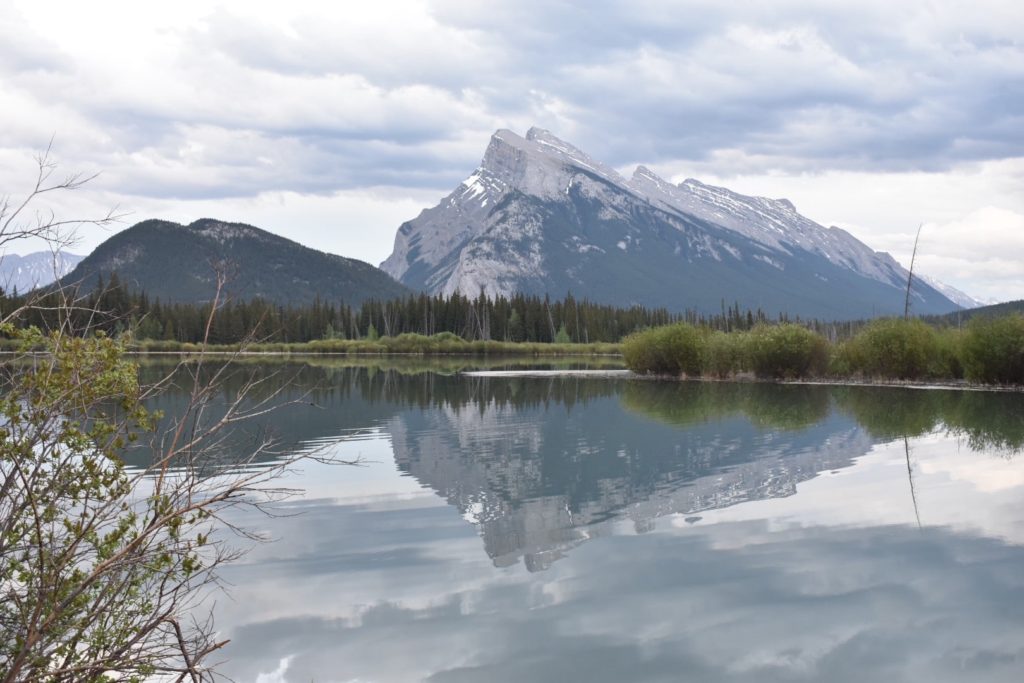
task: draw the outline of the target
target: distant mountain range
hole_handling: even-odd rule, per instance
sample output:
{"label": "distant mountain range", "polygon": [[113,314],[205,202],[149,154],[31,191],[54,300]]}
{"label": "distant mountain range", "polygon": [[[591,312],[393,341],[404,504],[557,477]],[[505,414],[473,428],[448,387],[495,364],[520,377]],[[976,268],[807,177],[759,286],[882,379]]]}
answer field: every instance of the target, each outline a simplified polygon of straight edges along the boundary
{"label": "distant mountain range", "polygon": [[11,293],[16,292],[25,293],[39,287],[47,285],[68,274],[85,257],[65,252],[54,253],[47,251],[43,251],[20,256],[16,254],[6,254],[0,260],[0,286],[6,292]]}
{"label": "distant mountain range", "polygon": [[[91,288],[114,272],[126,286],[167,302],[205,302],[214,295],[214,262],[229,263],[228,295],[239,301],[258,297],[279,304],[307,304],[317,298],[357,305],[369,298],[388,299],[419,291],[435,294],[547,294],[559,298],[568,293],[600,303],[716,312],[737,302],[744,308],[826,319],[851,319],[903,313],[907,271],[888,254],[874,251],[839,227],[826,228],[800,214],[789,200],[747,196],[691,179],[674,185],[640,165],[629,179],[546,131],[532,127],[525,138],[503,129],[493,135],[480,166],[440,203],[399,227],[392,253],[379,269],[363,262],[317,251],[250,225],[205,219],[186,225],[149,219],[110,237],[86,258],[70,254],[7,255],[0,262],[0,287],[24,292],[61,278]],[[928,277],[914,277],[912,313],[926,315],[980,306],[985,303]]]}
{"label": "distant mountain range", "polygon": [[121,285],[167,302],[204,302],[213,299],[216,280],[214,263],[225,262],[229,279],[225,292],[234,300],[261,299],[283,305],[312,303],[317,296],[322,300],[357,305],[369,298],[388,299],[409,294],[409,290],[375,267],[364,262],[318,251],[253,226],[203,218],[188,225],[158,220],[146,220],[112,236],[79,263],[63,280],[66,284],[77,283],[87,290],[93,288],[101,276],[107,280],[116,272]]}
{"label": "distant mountain range", "polygon": [[[525,138],[503,129],[493,135],[480,166],[440,203],[399,227],[392,253],[381,268],[412,289],[436,293],[540,294],[573,295],[622,306],[637,304],[711,312],[733,302],[774,315],[778,312],[835,319],[903,313],[907,271],[887,253],[876,252],[839,227],[826,228],[801,215],[788,200],[751,197],[689,179],[676,186],[641,165],[629,179],[544,130],[532,127]],[[948,312],[957,304],[929,283],[917,279],[913,288],[912,311],[919,314]]]}

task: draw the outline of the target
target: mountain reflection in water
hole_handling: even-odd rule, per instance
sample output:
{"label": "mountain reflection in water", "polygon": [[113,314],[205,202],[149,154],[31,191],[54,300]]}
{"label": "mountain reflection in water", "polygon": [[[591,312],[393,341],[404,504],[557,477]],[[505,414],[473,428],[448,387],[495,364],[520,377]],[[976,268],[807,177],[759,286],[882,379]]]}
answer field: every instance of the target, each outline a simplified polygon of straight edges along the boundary
{"label": "mountain reflection in water", "polygon": [[[380,361],[314,359],[307,363],[240,363],[218,399],[229,400],[248,376],[278,374],[259,389],[300,401],[237,433],[224,456],[238,455],[263,428],[274,432],[285,450],[323,448],[328,455],[365,457],[365,468],[308,464],[286,483],[307,491],[279,517],[243,516],[232,521],[276,538],[224,571],[233,598],[217,602],[217,626],[229,640],[223,673],[238,681],[665,681],[1018,681],[1024,666],[1024,464],[1016,455],[1024,443],[1024,395],[843,387],[666,382],[574,377],[468,377],[457,373],[484,365],[464,359]],[[184,406],[187,379],[153,404],[172,416]],[[485,367],[507,370],[513,363],[492,360]],[[147,456],[141,449],[128,455],[140,464]]]}
{"label": "mountain reflection in water", "polygon": [[[545,569],[569,549],[594,536],[604,535],[617,520],[629,520],[640,533],[651,528],[655,519],[673,512],[693,516],[703,511],[752,500],[793,495],[797,484],[824,470],[843,468],[875,442],[850,417],[840,414],[829,415],[829,391],[816,387],[780,387],[785,401],[798,407],[775,415],[749,414],[751,406],[765,406],[763,386],[634,382],[615,388],[620,395],[603,396],[585,382],[534,380],[518,394],[550,397],[541,405],[484,400],[467,409],[455,407],[398,414],[387,424],[399,468],[433,489],[479,527],[486,551],[499,567],[523,560],[531,571]],[[681,417],[685,428],[659,421],[664,403],[692,407]],[[780,430],[767,427],[774,418],[786,426]]]}
{"label": "mountain reflection in water", "polygon": [[[697,523],[702,512],[746,502],[794,495],[800,482],[847,467],[878,443],[940,431],[960,436],[966,447],[1013,457],[1024,445],[1024,413],[1020,394],[866,387],[641,381],[613,378],[555,377],[482,377],[457,374],[464,365],[378,367],[321,362],[295,365],[240,364],[224,386],[225,401],[254,373],[277,377],[260,388],[265,394],[285,388],[281,400],[296,400],[273,417],[273,430],[285,450],[355,439],[378,429],[389,435],[397,467],[437,493],[479,529],[487,553],[499,568],[522,561],[530,571],[542,570],[587,539],[609,534],[614,524],[628,521],[638,533],[652,529],[656,519],[673,513]],[[154,402],[154,407],[172,416],[183,408],[187,393],[171,391]],[[253,426],[229,443],[240,451],[259,429]],[[914,485],[908,449],[908,485]]]}

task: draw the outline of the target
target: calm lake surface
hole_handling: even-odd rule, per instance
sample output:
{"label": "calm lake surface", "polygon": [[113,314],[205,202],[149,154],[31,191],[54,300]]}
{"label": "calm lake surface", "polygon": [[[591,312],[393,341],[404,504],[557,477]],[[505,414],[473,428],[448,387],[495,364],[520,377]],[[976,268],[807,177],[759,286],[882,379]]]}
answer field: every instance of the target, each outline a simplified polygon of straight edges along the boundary
{"label": "calm lake surface", "polygon": [[[223,572],[231,595],[219,598],[215,614],[223,637],[231,639],[222,671],[237,681],[795,681],[1021,681],[1024,670],[1024,396],[1018,394],[842,387],[660,382],[611,377],[467,376],[474,361],[348,365],[315,359],[308,364],[239,365],[238,375],[278,373],[270,383],[292,380],[289,396],[308,391],[316,407],[288,406],[265,423],[291,449],[323,448],[328,455],[365,462],[360,468],[308,462],[285,482],[305,492],[280,507],[284,517],[242,516],[240,523],[275,537]],[[180,408],[185,395],[171,392],[155,403],[169,414]]]}

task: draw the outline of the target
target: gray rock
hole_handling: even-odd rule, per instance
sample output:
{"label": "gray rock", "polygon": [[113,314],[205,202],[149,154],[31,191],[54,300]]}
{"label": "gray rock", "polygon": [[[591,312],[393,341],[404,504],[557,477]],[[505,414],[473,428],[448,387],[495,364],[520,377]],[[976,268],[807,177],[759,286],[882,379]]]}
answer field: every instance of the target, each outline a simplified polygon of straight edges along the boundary
{"label": "gray rock", "polygon": [[[393,253],[380,267],[410,287],[434,293],[509,295],[515,292],[561,296],[568,292],[606,303],[715,311],[725,303],[798,315],[843,318],[902,312],[907,271],[886,253],[876,252],[840,228],[826,228],[800,214],[789,200],[751,197],[689,179],[675,186],[641,165],[629,179],[543,129],[531,128],[525,138],[501,129],[492,138],[479,168],[442,201],[399,228]],[[953,310],[955,303],[924,281],[914,283],[915,313],[935,313]]]}

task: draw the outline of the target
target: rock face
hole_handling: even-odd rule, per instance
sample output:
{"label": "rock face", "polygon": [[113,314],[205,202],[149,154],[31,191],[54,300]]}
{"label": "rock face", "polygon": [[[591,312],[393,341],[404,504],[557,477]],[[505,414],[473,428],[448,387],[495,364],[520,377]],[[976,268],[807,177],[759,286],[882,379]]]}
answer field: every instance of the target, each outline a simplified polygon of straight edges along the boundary
{"label": "rock face", "polygon": [[135,291],[142,290],[152,298],[168,302],[199,303],[211,300],[215,291],[215,264],[223,262],[228,278],[226,294],[238,302],[257,298],[283,305],[311,304],[318,296],[324,302],[358,305],[368,298],[388,299],[405,295],[410,292],[383,272],[368,263],[318,251],[252,226],[203,218],[186,226],[166,221],[150,220],[139,223],[113,236],[100,245],[62,280],[67,284],[76,284],[86,290],[93,288],[101,276],[107,279],[116,271],[120,283]]}
{"label": "rock face", "polygon": [[[889,254],[875,252],[839,227],[826,228],[799,214],[789,200],[745,196],[691,179],[674,186],[641,165],[629,180],[543,129],[532,128],[524,138],[506,129],[494,133],[480,166],[447,197],[398,229],[393,254],[381,265],[382,269],[409,287],[433,293],[508,295],[515,292],[561,296],[568,292],[608,304],[662,306],[675,310],[718,311],[723,303],[776,312],[833,319],[902,313],[907,272]],[[935,313],[953,310],[956,305],[931,285],[916,280],[913,297],[914,313]]]}

